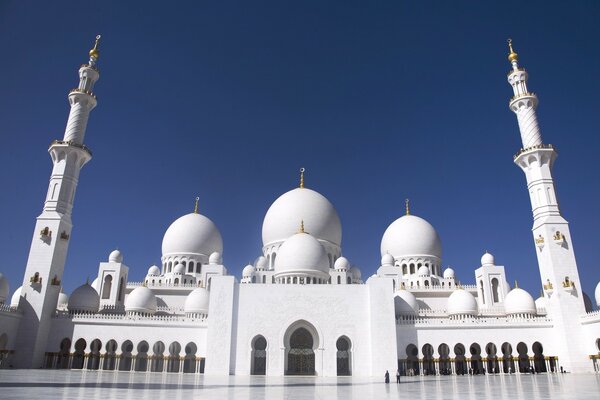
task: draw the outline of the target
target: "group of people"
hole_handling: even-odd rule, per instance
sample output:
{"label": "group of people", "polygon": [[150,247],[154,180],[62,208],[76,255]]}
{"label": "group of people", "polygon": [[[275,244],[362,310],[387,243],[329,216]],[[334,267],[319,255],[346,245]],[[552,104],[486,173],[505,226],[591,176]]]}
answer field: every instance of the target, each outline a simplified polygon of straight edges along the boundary
{"label": "group of people", "polygon": [[[385,377],[385,383],[388,384],[390,383],[390,377],[389,372],[390,371],[386,370]],[[399,384],[400,382],[400,372],[401,371],[397,370],[396,375],[396,383]]]}

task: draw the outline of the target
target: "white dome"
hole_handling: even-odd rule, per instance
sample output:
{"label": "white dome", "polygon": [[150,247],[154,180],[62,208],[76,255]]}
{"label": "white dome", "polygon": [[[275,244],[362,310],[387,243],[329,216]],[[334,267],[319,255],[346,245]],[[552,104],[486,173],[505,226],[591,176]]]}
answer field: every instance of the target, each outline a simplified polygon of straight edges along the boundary
{"label": "white dome", "polygon": [[221,235],[215,224],[208,218],[200,214],[190,213],[179,218],[170,225],[163,238],[162,247],[162,252],[163,256],[178,254],[196,254],[209,255],[215,252],[222,253],[223,245]]}
{"label": "white dome", "polygon": [[595,296],[596,304],[600,309],[600,282],[599,282],[596,287],[595,290]]}
{"label": "white dome", "polygon": [[132,291],[125,299],[125,312],[133,312],[147,314],[154,314],[157,309],[157,299],[152,290],[144,286],[140,286]]}
{"label": "white dome", "polygon": [[148,269],[148,271],[147,275],[150,276],[159,276],[160,274],[160,269],[155,264]]}
{"label": "white dome", "polygon": [[418,303],[414,295],[410,292],[401,288],[400,290],[396,291],[394,295],[394,299],[395,311],[396,315],[405,314],[413,315],[417,312],[419,308]]}
{"label": "white dome", "polygon": [[267,259],[263,256],[260,256],[255,260],[255,264],[256,268],[261,269],[265,269],[268,267],[268,263]]}
{"label": "white dome", "polygon": [[478,309],[476,300],[472,294],[468,292],[463,289],[457,289],[449,296],[448,301],[448,305],[447,310],[449,315],[477,315]]}
{"label": "white dome", "polygon": [[495,265],[495,260],[493,255],[487,252],[483,254],[483,255],[481,258],[481,265],[484,266],[491,266]]}
{"label": "white dome", "polygon": [[282,194],[271,206],[264,217],[262,232],[263,246],[278,242],[282,242],[297,233],[300,222],[303,221],[307,232],[316,239],[328,241],[339,247],[341,245],[342,233],[340,219],[333,205],[323,196],[317,192],[306,188],[297,188]]}
{"label": "white dome", "polygon": [[122,254],[118,249],[114,250],[110,253],[108,258],[109,262],[114,263],[122,263],[123,261],[123,256]]}
{"label": "white dome", "polygon": [[85,284],[75,289],[69,298],[69,302],[68,307],[69,311],[77,311],[97,313],[99,311],[100,299],[98,293],[89,283],[85,283]]}
{"label": "white dome", "polygon": [[542,295],[537,300],[536,298],[535,303],[536,309],[547,309],[547,301],[546,297]]}
{"label": "white dome", "polygon": [[448,279],[454,279],[455,277],[455,271],[450,267],[449,267],[445,269],[443,273],[443,278]]}
{"label": "white dome", "polygon": [[350,273],[354,278],[355,279],[360,280],[362,276],[360,269],[358,267],[354,266],[355,267],[351,267],[349,271]]}
{"label": "white dome", "polygon": [[100,288],[99,281],[98,277],[97,277],[92,281],[91,285],[94,289],[95,290],[99,293]]}
{"label": "white dome", "polygon": [[214,252],[210,254],[209,260],[209,264],[213,265],[217,264],[217,265],[222,263],[222,257],[220,252]]}
{"label": "white dome", "polygon": [[11,298],[10,306],[13,307],[18,307],[21,295],[22,287],[23,286],[21,286],[16,289]]}
{"label": "white dome", "polygon": [[248,264],[250,265],[245,266],[242,272],[242,276],[245,277],[252,277],[255,271],[255,269],[252,265]]}
{"label": "white dome", "polygon": [[209,292],[204,288],[197,288],[190,293],[187,297],[185,301],[184,308],[185,313],[204,314],[208,314],[209,304]]}
{"label": "white dome", "polygon": [[381,259],[381,265],[384,266],[393,266],[395,262],[395,260],[393,256],[391,254],[387,253],[383,255]]}
{"label": "white dome", "polygon": [[334,269],[338,271],[347,271],[350,267],[349,261],[344,257],[342,256],[337,259],[334,264]]}
{"label": "white dome", "polygon": [[326,253],[323,247],[312,235],[305,233],[297,233],[286,240],[280,247],[275,263],[275,274],[279,274],[283,273],[290,274],[298,273],[302,274],[318,272],[321,274],[329,274],[329,261]]}
{"label": "white dome", "polygon": [[67,295],[61,291],[59,294],[57,302],[56,308],[62,310],[67,309],[68,305],[69,298],[68,295]]}
{"label": "white dome", "polygon": [[424,266],[419,267],[417,273],[418,276],[430,276],[430,271],[428,267],[423,265]]}
{"label": "white dome", "polygon": [[7,279],[1,272],[0,274],[0,303],[4,303],[7,299],[9,294],[9,284]]}
{"label": "white dome", "polygon": [[176,274],[182,275],[185,274],[185,267],[182,263],[178,263],[173,269],[173,273]]}
{"label": "white dome", "polygon": [[441,259],[442,248],[440,239],[437,233],[431,224],[422,218],[412,215],[404,215],[396,220],[386,229],[381,242],[381,255],[389,253],[396,259],[408,256],[422,255],[429,256],[433,256]]}
{"label": "white dome", "polygon": [[519,314],[530,314],[534,315],[537,314],[537,310],[535,302],[533,298],[529,293],[524,290],[520,288],[514,288],[507,294],[504,300],[505,311],[508,315]]}

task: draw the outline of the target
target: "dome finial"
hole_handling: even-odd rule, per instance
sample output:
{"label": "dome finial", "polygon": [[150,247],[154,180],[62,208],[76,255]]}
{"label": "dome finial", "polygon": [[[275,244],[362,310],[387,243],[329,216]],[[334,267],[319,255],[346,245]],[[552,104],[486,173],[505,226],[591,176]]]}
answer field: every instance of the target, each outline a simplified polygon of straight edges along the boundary
{"label": "dome finial", "polygon": [[514,284],[515,288],[516,288],[520,287],[518,286],[518,282],[519,281],[515,280],[515,286]]}
{"label": "dome finial", "polygon": [[199,197],[196,197],[195,199],[195,203],[194,212],[195,214],[199,214],[198,213]]}
{"label": "dome finial", "polygon": [[509,52],[508,59],[511,63],[514,62],[518,61],[518,56],[516,52],[514,50],[512,46],[512,40],[510,37],[507,41],[509,48],[510,54]]}
{"label": "dome finial", "polygon": [[305,168],[303,167],[301,168],[300,169],[300,188],[304,188],[304,176]]}
{"label": "dome finial", "polygon": [[99,41],[101,37],[101,35],[97,35],[95,41],[94,47],[89,51],[89,54],[90,58],[94,58],[95,60],[95,61],[99,59],[99,48],[98,50]]}
{"label": "dome finial", "polygon": [[305,230],[304,226],[304,222],[302,219],[301,221],[299,233],[306,233]]}
{"label": "dome finial", "polygon": [[405,201],[406,215],[410,215],[409,199],[407,198]]}

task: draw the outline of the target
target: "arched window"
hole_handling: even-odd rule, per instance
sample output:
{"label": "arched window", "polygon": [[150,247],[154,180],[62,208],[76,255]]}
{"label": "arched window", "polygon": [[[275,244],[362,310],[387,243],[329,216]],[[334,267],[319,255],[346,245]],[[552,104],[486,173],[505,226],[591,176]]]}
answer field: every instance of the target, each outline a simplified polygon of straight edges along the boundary
{"label": "arched window", "polygon": [[351,278],[349,275],[347,278],[347,284],[351,284]]}
{"label": "arched window", "polygon": [[261,334],[252,340],[251,371],[251,375],[266,375],[266,355],[267,341]]}
{"label": "arched window", "polygon": [[336,342],[337,354],[336,352],[337,370],[337,376],[351,376],[351,357],[350,348],[351,346],[350,341],[347,337],[341,336]]}
{"label": "arched window", "polygon": [[480,285],[481,297],[482,304],[485,304],[485,299],[484,292],[483,281],[480,281]]}
{"label": "arched window", "polygon": [[180,284],[179,283],[179,278],[175,278],[174,283],[176,285]]}
{"label": "arched window", "polygon": [[410,267],[410,274],[414,274],[415,272],[415,266],[412,262],[409,267]]}
{"label": "arched window", "polygon": [[198,262],[196,265],[196,273],[199,273],[197,274],[201,273],[201,264],[202,266],[201,262]]}
{"label": "arched window", "polygon": [[341,284],[341,276],[338,275],[337,278],[337,284]]}
{"label": "arched window", "polygon": [[[121,277],[120,280],[118,291],[118,301],[122,301],[123,297],[124,283],[124,277]],[[154,283],[154,280],[151,282]]]}
{"label": "arched window", "polygon": [[266,282],[266,275],[263,275],[262,278],[262,283],[265,284]]}
{"label": "arched window", "polygon": [[495,303],[499,302],[498,287],[498,280],[497,278],[493,278],[491,284],[492,282],[492,286],[493,302]]}
{"label": "arched window", "polygon": [[408,273],[407,265],[406,264],[402,264],[402,272],[404,275],[408,274]]}
{"label": "arched window", "polygon": [[104,280],[102,294],[102,299],[109,299],[110,297],[111,290],[112,286],[112,275],[106,275]]}
{"label": "arched window", "polygon": [[195,263],[192,261],[190,261],[188,265],[188,273],[193,273],[194,271]]}

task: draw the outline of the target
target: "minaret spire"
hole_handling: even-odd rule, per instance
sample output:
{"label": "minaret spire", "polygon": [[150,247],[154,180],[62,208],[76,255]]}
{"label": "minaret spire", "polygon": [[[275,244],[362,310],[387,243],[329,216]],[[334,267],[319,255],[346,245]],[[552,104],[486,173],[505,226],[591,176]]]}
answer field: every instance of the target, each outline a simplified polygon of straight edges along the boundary
{"label": "minaret spire", "polygon": [[93,47],[89,52],[89,64],[82,65],[79,70],[79,86],[69,92],[68,99],[71,107],[63,140],[53,140],[48,150],[54,163],[46,198],[42,212],[38,217],[35,226],[23,282],[19,307],[23,312],[15,347],[19,353],[15,358],[16,366],[20,368],[41,368],[51,325],[51,319],[55,311],[72,231],[71,216],[80,170],[92,157],[91,151],[83,143],[90,111],[96,106],[97,100],[92,91],[99,74],[96,63],[99,57],[99,34]]}
{"label": "minaret spire", "polygon": [[304,188],[304,176],[305,168],[303,167],[301,168],[300,169],[300,183],[299,187],[302,188]]}

